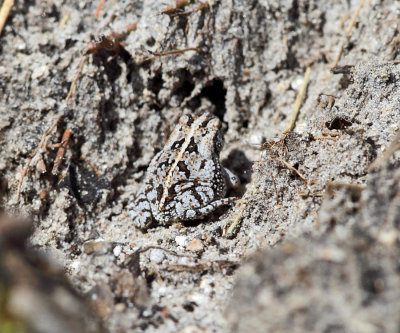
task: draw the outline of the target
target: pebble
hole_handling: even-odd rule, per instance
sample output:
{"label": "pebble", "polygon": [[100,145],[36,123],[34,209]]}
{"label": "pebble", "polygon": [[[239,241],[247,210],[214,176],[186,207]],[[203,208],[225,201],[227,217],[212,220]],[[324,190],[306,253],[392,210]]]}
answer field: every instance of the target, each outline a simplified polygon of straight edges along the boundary
{"label": "pebble", "polygon": [[165,258],[165,252],[159,249],[152,249],[150,253],[150,261],[156,263],[156,264],[160,264]]}
{"label": "pebble", "polygon": [[194,238],[196,239],[191,240],[186,248],[188,250],[194,252],[199,252],[203,251],[204,247],[203,242],[202,244],[201,240]]}
{"label": "pebble", "polygon": [[397,230],[393,229],[389,229],[391,230],[387,230],[381,231],[378,235],[378,241],[384,245],[389,247],[394,245],[396,242],[399,236]]}
{"label": "pebble", "polygon": [[254,132],[256,133],[252,133],[249,137],[249,144],[253,146],[255,147],[253,148],[261,148],[262,143],[265,141],[263,134],[260,132]]}
{"label": "pebble", "polygon": [[32,79],[36,79],[42,77],[42,76],[47,77],[49,74],[49,70],[47,66],[43,65],[35,68],[32,73]]}
{"label": "pebble", "polygon": [[180,331],[178,332],[183,333],[200,333],[205,331],[196,326],[187,326],[185,327]]}
{"label": "pebble", "polygon": [[118,246],[114,247],[113,252],[115,257],[119,257],[119,255],[120,255],[122,251],[122,248],[119,244]]}
{"label": "pebble", "polygon": [[84,244],[83,245],[83,249],[84,253],[89,254],[93,253],[100,254],[106,254],[110,249],[111,251],[111,243],[106,241],[100,240],[92,240],[94,241],[89,241]]}
{"label": "pebble", "polygon": [[119,303],[115,304],[115,310],[119,312],[122,312],[126,310],[127,306],[123,303]]}
{"label": "pebble", "polygon": [[175,239],[175,241],[179,247],[180,246],[185,247],[187,245],[188,241],[186,236],[176,236]]}

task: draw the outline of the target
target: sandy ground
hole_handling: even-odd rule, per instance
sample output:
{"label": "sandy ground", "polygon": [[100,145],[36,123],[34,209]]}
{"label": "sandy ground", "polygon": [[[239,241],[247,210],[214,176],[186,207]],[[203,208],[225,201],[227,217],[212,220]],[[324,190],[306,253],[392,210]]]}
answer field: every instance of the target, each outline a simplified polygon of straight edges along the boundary
{"label": "sandy ground", "polygon": [[[40,287],[31,283],[32,298],[19,291],[18,274],[0,275],[0,281],[6,288],[3,311],[36,332],[74,332],[78,322],[82,331],[155,332],[267,332],[398,332],[400,328],[400,279],[398,266],[400,211],[399,137],[400,117],[400,66],[398,62],[400,6],[399,2],[367,0],[354,18],[361,1],[217,1],[192,1],[184,7],[165,12],[172,1],[115,1],[77,2],[57,1],[15,2],[0,39],[0,207],[10,215],[28,217],[33,223],[28,248],[17,247],[22,254],[20,266],[8,266],[13,251],[4,250],[0,263],[12,273],[24,266],[39,267],[30,255],[47,254],[49,268],[57,264],[65,277],[63,294],[55,289],[33,293]],[[231,194],[241,198],[234,207],[216,212],[202,221],[154,227],[145,232],[135,229],[125,208],[141,187],[149,161],[161,149],[181,114],[210,111],[221,119],[226,143],[220,160],[241,178],[242,187]],[[310,76],[294,129],[284,135],[308,67]],[[102,34],[110,38],[119,33],[121,46],[95,49],[89,42]],[[60,165],[53,170],[60,144],[64,138],[65,153]],[[45,274],[58,287],[52,268],[39,273],[34,269],[25,274]],[[36,303],[37,314],[14,305]],[[28,160],[29,164],[18,199],[18,183]],[[15,248],[4,231],[3,247]],[[85,310],[70,312],[77,304]],[[53,132],[46,134],[57,119]],[[341,46],[343,53],[335,65]]]}

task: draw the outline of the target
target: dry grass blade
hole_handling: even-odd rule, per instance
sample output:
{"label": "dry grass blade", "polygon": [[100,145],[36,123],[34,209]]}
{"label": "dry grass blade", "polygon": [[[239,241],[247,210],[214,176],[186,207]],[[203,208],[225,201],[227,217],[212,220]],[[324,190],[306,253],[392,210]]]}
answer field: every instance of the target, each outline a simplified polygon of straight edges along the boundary
{"label": "dry grass blade", "polygon": [[283,164],[287,168],[293,171],[303,180],[308,183],[308,179],[300,173],[297,169],[292,166],[287,162],[281,159],[277,158],[273,159]]}
{"label": "dry grass blade", "polygon": [[307,67],[301,88],[296,98],[294,109],[289,121],[284,132],[284,134],[286,134],[292,131],[295,126],[299,111],[301,106],[308,86],[311,69],[310,67]]}
{"label": "dry grass blade", "polygon": [[209,261],[200,263],[193,265],[169,265],[165,270],[169,272],[188,272],[192,273],[201,272],[208,270],[215,269],[221,270],[227,268],[235,268],[239,266],[239,262],[224,260],[219,260],[215,261]]}
{"label": "dry grass blade", "polygon": [[70,97],[74,94],[76,90],[76,86],[77,82],[81,75],[82,70],[84,66],[88,59],[88,56],[84,56],[81,61],[78,68],[78,71],[74,78],[72,82],[68,93],[64,101],[66,103],[69,101]]}
{"label": "dry grass blade", "polygon": [[[222,236],[226,236],[227,237],[231,235],[233,231],[236,227],[241,219],[243,213],[245,209],[248,204],[254,197],[258,190],[256,187],[253,192],[247,200],[245,201],[243,196],[238,205],[239,207],[242,206],[241,210],[239,212],[236,216],[229,228],[227,229],[229,222],[226,223],[223,228]],[[253,181],[249,184],[249,188],[253,183]]]}
{"label": "dry grass blade", "polygon": [[59,115],[50,128],[45,131],[38,146],[28,158],[26,163],[21,173],[17,189],[17,200],[18,202],[20,196],[23,180],[27,174],[30,164],[32,160],[36,155],[39,151],[39,150],[43,148],[47,137],[53,132],[61,118],[63,117],[62,113],[61,115]]}
{"label": "dry grass blade", "polygon": [[182,49],[178,49],[162,52],[154,52],[153,55],[155,56],[146,58],[142,61],[145,62],[150,61],[163,56],[180,54],[185,52],[192,51],[201,52],[201,49],[199,48],[193,47],[189,47],[187,48]]}
{"label": "dry grass blade", "polygon": [[0,36],[1,34],[3,29],[9,14],[11,10],[14,3],[14,0],[4,0],[3,4],[0,10]]}
{"label": "dry grass blade", "polygon": [[335,60],[332,66],[332,67],[336,67],[338,64],[342,55],[345,45],[347,44],[350,39],[352,29],[355,23],[361,9],[364,3],[364,0],[360,0],[359,4],[347,28],[345,33],[346,35],[346,40],[341,45]]}
{"label": "dry grass blade", "polygon": [[101,12],[104,6],[106,1],[104,0],[100,0],[95,12],[94,15],[96,19],[99,19],[100,15]]}

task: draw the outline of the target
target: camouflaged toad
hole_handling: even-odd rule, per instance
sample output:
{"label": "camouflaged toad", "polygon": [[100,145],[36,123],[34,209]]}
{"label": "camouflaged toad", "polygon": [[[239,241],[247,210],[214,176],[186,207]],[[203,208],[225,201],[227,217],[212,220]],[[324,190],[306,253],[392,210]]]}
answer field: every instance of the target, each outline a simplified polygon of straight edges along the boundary
{"label": "camouflaged toad", "polygon": [[238,178],[220,164],[219,155],[223,145],[223,136],[220,128],[220,120],[211,114],[207,113],[197,117],[186,115],[181,117],[177,126],[169,138],[163,150],[156,154],[148,168],[144,185],[129,211],[136,227],[145,229],[155,224],[167,224],[174,221],[184,221],[202,218],[219,207],[233,202],[236,198],[224,198],[228,187],[236,187],[239,183]]}

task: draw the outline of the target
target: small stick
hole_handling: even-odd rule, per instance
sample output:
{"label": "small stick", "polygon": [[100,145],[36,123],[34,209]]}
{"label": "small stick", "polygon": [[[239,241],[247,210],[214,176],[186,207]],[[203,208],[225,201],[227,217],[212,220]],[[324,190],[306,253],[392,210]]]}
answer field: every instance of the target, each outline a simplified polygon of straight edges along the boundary
{"label": "small stick", "polygon": [[346,188],[350,190],[351,191],[361,192],[362,191],[365,189],[365,186],[357,184],[346,183],[342,182],[328,182],[326,188],[325,193],[328,195],[332,195],[335,190],[339,190],[343,188]]}
{"label": "small stick", "polygon": [[304,198],[311,197],[323,197],[324,195],[324,193],[322,192],[309,193],[302,191],[304,192],[298,192],[299,195]]}
{"label": "small stick", "polygon": [[400,149],[400,132],[399,132],[391,143],[388,148],[381,156],[376,158],[372,164],[368,167],[367,171],[370,172],[375,170],[388,160],[396,151]]}
{"label": "small stick", "polygon": [[178,54],[183,53],[188,51],[192,51],[201,52],[201,49],[199,48],[193,47],[189,47],[187,48],[182,49],[178,49],[162,52],[156,52],[152,53],[155,55],[152,57],[146,58],[142,61],[145,62],[150,61],[162,56]]}
{"label": "small stick", "polygon": [[84,66],[88,59],[88,57],[87,55],[83,57],[79,65],[78,70],[78,71],[72,82],[68,93],[65,99],[64,100],[65,103],[67,103],[72,95],[74,94],[76,90],[76,86],[77,82],[81,75],[82,70]]}
{"label": "small stick", "polygon": [[273,181],[273,184],[276,196],[277,204],[280,205],[280,201],[278,192],[277,188],[276,181],[275,177],[271,174],[271,177]]}
{"label": "small stick", "polygon": [[293,171],[303,180],[308,183],[308,179],[301,174],[297,169],[292,166],[287,162],[279,158],[273,158],[274,160],[279,162],[283,164],[287,168]]}
{"label": "small stick", "polygon": [[195,259],[196,257],[197,256],[189,255],[179,254],[174,251],[163,248],[159,246],[158,246],[151,245],[144,248],[140,249],[137,250],[138,253],[143,253],[148,251],[149,250],[154,249],[158,249],[163,251],[174,256],[184,258],[191,258]]}
{"label": "small stick", "polygon": [[324,136],[328,136],[337,137],[341,136],[341,133],[330,131],[323,131],[322,134]]}
{"label": "small stick", "polygon": [[306,92],[309,81],[310,74],[311,68],[307,67],[301,88],[296,98],[294,109],[284,132],[284,134],[286,134],[292,131],[295,126],[296,120],[302,103]]}
{"label": "small stick", "polygon": [[11,10],[14,3],[14,0],[4,0],[3,4],[0,10],[0,36],[1,34],[3,29],[9,14]]}
{"label": "small stick", "polygon": [[59,170],[58,170],[61,164],[65,153],[66,147],[69,141],[71,135],[71,131],[67,128],[64,132],[64,133],[62,137],[61,143],[57,153],[52,172],[53,175],[57,175]]}
{"label": "small stick", "polygon": [[219,260],[215,261],[209,261],[200,263],[193,265],[170,265],[165,269],[164,270],[168,272],[193,272],[191,273],[199,272],[207,270],[212,269],[215,267],[221,270],[225,268],[233,268],[239,266],[239,262],[224,260]]}
{"label": "small stick", "polygon": [[59,24],[59,27],[62,28],[63,28],[70,18],[70,13],[68,10],[61,20]]}
{"label": "small stick", "polygon": [[[253,192],[248,199],[244,203],[244,198],[241,199],[239,203],[239,206],[243,206],[242,208],[236,216],[234,220],[228,229],[227,231],[226,229],[228,225],[228,222],[224,225],[223,230],[222,236],[227,236],[231,234],[238,224],[247,205],[254,197],[258,190],[256,187]],[[254,182],[252,180],[252,182],[250,184]]]}
{"label": "small stick", "polygon": [[83,155],[79,158],[82,160],[86,162],[93,170],[99,178],[101,178],[101,174],[100,172],[94,164],[88,160],[86,156]]}
{"label": "small stick", "polygon": [[171,5],[163,9],[161,13],[164,14],[170,14],[174,13],[177,9],[183,8],[183,7],[188,5],[190,4],[190,0],[176,0],[174,5]]}
{"label": "small stick", "polygon": [[361,9],[364,3],[364,0],[360,0],[359,4],[346,30],[345,35],[346,39],[345,40],[341,45],[339,51],[333,64],[332,67],[336,67],[338,64],[342,55],[345,45],[349,42],[351,34],[351,31],[355,23]]}
{"label": "small stick", "polygon": [[343,66],[336,66],[331,68],[331,72],[334,74],[350,74],[352,69],[354,68],[354,65],[345,65]]}
{"label": "small stick", "polygon": [[137,29],[138,22],[134,22],[127,25],[123,31],[119,33],[113,32],[106,36],[105,35],[101,35],[94,40],[90,41],[87,46],[83,52],[83,56],[84,55],[94,54],[100,50],[105,49],[105,50],[114,51],[116,57],[122,48],[123,48],[119,41],[124,38],[131,32]]}
{"label": "small stick", "polygon": [[[204,9],[209,7],[209,4],[205,2],[200,2],[200,4],[197,8],[190,10],[185,11],[183,12],[179,12],[168,14],[170,17],[183,16],[184,16],[188,15],[197,11],[200,11]],[[204,27],[203,28],[204,30]]]}
{"label": "small stick", "polygon": [[105,3],[105,0],[100,0],[100,1],[97,7],[94,15],[96,19],[98,19],[103,8]]}
{"label": "small stick", "polygon": [[46,138],[51,134],[57,125],[60,120],[63,116],[62,114],[57,117],[55,121],[49,129],[45,131],[38,146],[37,147],[34,151],[28,158],[20,177],[17,189],[17,200],[18,202],[20,196],[22,184],[25,177],[28,171],[31,162],[33,158],[34,158],[41,148],[43,148]]}

